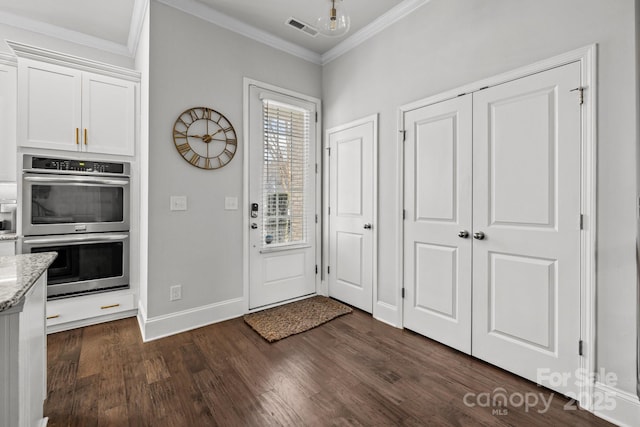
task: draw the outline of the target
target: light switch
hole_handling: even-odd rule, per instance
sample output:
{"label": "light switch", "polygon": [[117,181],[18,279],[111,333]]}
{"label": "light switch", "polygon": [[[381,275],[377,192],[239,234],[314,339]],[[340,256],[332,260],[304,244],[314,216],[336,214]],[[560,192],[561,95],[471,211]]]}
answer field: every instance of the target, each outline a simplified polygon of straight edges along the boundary
{"label": "light switch", "polygon": [[238,208],[238,198],[236,197],[231,197],[227,196],[226,198],[225,196],[225,210],[237,210]]}
{"label": "light switch", "polygon": [[185,196],[171,196],[170,199],[170,210],[173,211],[186,211],[187,209],[187,197]]}

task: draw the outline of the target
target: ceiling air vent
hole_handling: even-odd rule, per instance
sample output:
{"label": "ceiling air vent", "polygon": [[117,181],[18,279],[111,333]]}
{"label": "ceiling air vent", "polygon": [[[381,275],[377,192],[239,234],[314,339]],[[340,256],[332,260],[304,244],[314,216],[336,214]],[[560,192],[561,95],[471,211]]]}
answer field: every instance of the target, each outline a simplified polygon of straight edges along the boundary
{"label": "ceiling air vent", "polygon": [[319,32],[313,27],[305,23],[300,20],[290,17],[286,22],[286,24],[298,30],[303,32],[312,37],[315,37]]}

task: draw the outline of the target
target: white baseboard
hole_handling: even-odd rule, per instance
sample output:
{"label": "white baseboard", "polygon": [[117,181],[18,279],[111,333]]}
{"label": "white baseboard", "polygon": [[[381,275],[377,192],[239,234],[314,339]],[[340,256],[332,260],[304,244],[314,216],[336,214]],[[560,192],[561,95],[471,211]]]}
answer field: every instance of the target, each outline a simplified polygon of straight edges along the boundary
{"label": "white baseboard", "polygon": [[204,326],[242,316],[245,312],[245,302],[243,298],[238,298],[165,315],[147,318],[147,313],[140,308],[138,311],[138,319],[144,343]]}
{"label": "white baseboard", "polygon": [[599,417],[620,426],[624,426],[635,427],[640,426],[640,399],[635,395],[604,384],[596,382],[594,390],[594,404],[593,413]]}
{"label": "white baseboard", "polygon": [[398,328],[402,328],[402,324],[398,324],[398,311],[396,306],[391,305],[384,302],[379,301],[374,304],[373,311],[373,316],[375,319],[394,327]]}
{"label": "white baseboard", "polygon": [[321,282],[317,290],[317,294],[320,295],[328,297],[329,296],[328,289],[328,285],[327,281],[321,281]]}

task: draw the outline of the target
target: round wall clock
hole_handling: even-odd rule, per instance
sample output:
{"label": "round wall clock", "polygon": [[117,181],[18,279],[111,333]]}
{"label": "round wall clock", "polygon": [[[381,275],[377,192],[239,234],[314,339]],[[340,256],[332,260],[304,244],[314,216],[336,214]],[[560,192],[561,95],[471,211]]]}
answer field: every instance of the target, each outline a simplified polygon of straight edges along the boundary
{"label": "round wall clock", "polygon": [[193,107],[180,114],[175,122],[173,130],[173,139],[176,147],[181,156],[192,165],[202,169],[218,169],[229,163],[236,153],[237,147],[237,138],[234,128],[225,116],[215,110],[205,107]]}

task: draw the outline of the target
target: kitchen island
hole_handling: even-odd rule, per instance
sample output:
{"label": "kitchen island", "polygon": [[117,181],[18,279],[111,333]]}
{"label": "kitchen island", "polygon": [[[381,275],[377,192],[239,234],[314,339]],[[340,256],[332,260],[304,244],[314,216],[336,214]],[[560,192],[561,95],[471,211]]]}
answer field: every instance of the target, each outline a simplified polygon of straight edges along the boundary
{"label": "kitchen island", "polygon": [[45,253],[10,256],[0,256],[0,427],[45,426],[48,420],[43,417],[43,403],[46,397],[46,344],[45,321],[46,283],[46,271],[57,255],[54,251]]}

